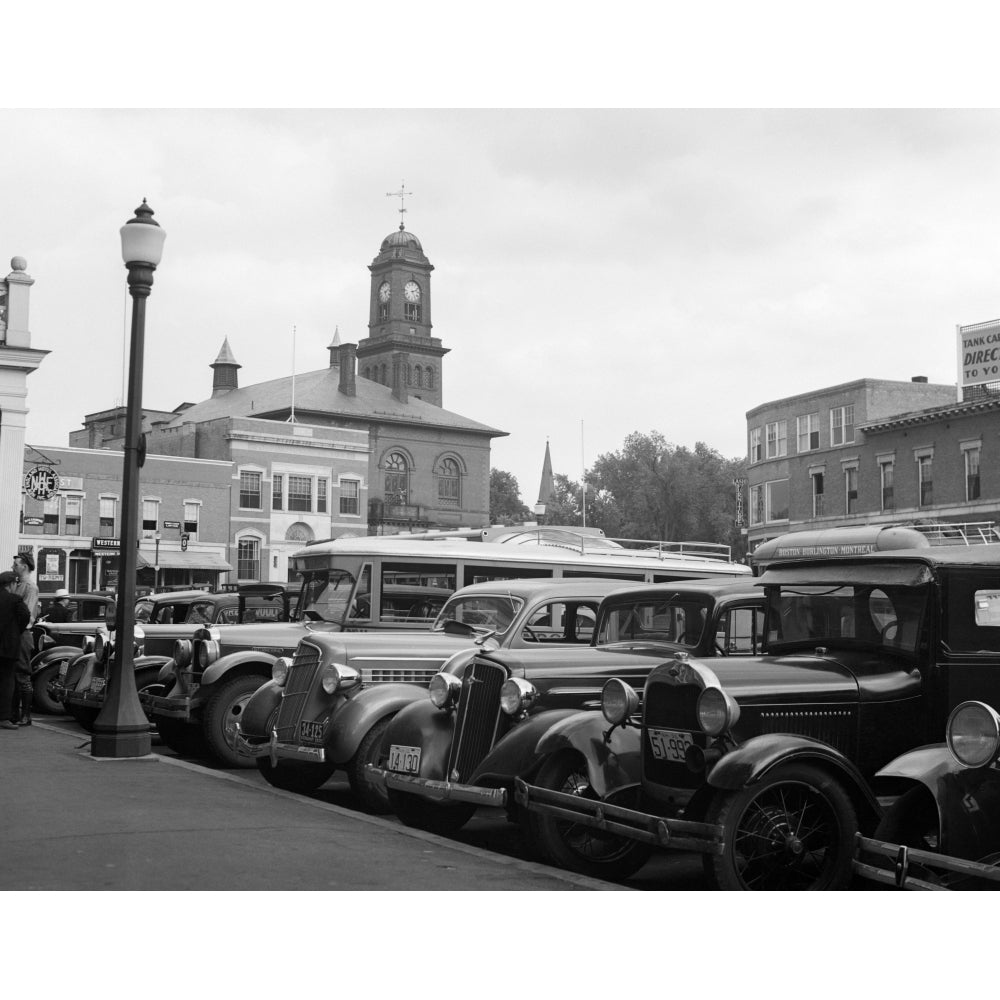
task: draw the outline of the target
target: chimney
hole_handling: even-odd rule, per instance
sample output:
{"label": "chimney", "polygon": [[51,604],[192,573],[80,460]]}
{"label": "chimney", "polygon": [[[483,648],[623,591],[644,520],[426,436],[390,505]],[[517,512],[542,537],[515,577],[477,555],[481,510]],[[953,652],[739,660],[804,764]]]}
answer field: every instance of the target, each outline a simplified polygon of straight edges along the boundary
{"label": "chimney", "polygon": [[237,371],[242,366],[237,363],[226,338],[216,360],[210,365],[213,369],[213,385],[212,398],[225,394],[238,387],[238,380]]}
{"label": "chimney", "polygon": [[[356,360],[357,344],[341,344],[339,348],[339,392],[349,396],[356,396]],[[331,357],[333,357],[333,352],[331,348]]]}
{"label": "chimney", "polygon": [[408,352],[394,352],[392,356],[392,394],[395,399],[404,404],[408,402],[408,384],[409,356]]}
{"label": "chimney", "polygon": [[928,383],[928,376],[915,376],[910,379],[914,383],[924,383],[924,384]]}

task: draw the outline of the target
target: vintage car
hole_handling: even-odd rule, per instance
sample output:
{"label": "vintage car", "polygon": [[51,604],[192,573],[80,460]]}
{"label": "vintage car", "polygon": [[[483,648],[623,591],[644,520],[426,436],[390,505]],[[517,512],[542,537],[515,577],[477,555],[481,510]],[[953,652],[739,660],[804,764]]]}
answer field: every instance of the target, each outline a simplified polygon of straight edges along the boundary
{"label": "vintage car", "polygon": [[766,567],[758,581],[766,594],[766,655],[705,661],[681,652],[648,674],[641,701],[627,676],[609,681],[602,694],[603,724],[592,712],[566,724],[590,733],[601,724],[606,755],[613,756],[622,727],[639,729],[642,749],[638,806],[630,809],[568,793],[553,782],[518,782],[516,799],[553,838],[565,841],[577,827],[652,845],[702,851],[707,875],[716,887],[736,889],[807,889],[844,887],[851,878],[855,832],[872,833],[882,812],[868,781],[891,760],[941,733],[951,709],[972,695],[992,700],[1000,695],[1000,623],[981,611],[999,601],[1000,544],[932,545],[927,535],[915,529],[870,527],[794,533],[764,544],[756,555]]}
{"label": "vintage car", "polygon": [[874,792],[895,796],[873,837],[858,835],[854,871],[863,878],[902,889],[1000,889],[1000,714],[991,706],[975,700],[959,704],[948,719],[945,744],[921,747],[891,762],[877,774],[873,785]]}
{"label": "vintage car", "polygon": [[300,641],[292,661],[282,657],[275,663],[273,679],[259,688],[246,705],[239,721],[240,746],[271,784],[288,790],[309,791],[321,786],[337,769],[346,770],[352,789],[372,811],[388,811],[386,792],[368,784],[364,767],[384,760],[383,739],[392,718],[402,707],[425,698],[427,685],[440,670],[460,671],[479,649],[582,648],[589,646],[601,598],[628,584],[608,579],[574,578],[494,581],[465,586],[449,597],[429,632],[311,633]]}
{"label": "vintage car", "polygon": [[[103,706],[109,674],[115,651],[115,631],[102,626],[97,631],[92,647],[73,660],[64,662],[60,679],[62,704],[69,715],[86,731],[92,732],[98,715]],[[170,658],[162,655],[146,655],[144,649],[145,638],[143,625],[136,625],[134,638],[133,663],[136,689],[140,691],[150,690],[163,691],[158,679],[159,671]]]}
{"label": "vintage car", "polygon": [[[136,607],[137,627],[143,631],[143,676],[137,680],[141,695],[163,695],[166,681],[154,678],[155,683],[144,676],[155,660],[158,672],[171,662],[176,642],[190,639],[206,623],[235,623],[248,620],[288,621],[294,596],[284,584],[250,584],[233,591],[210,593],[198,590],[151,595],[138,600]],[[93,705],[101,703],[110,660],[81,657],[77,655],[46,666],[56,674],[45,685],[49,700],[72,715],[71,702],[82,706],[88,716]],[[115,623],[112,619],[107,625],[113,633]]]}
{"label": "vintage car", "polygon": [[[226,625],[199,628],[174,646],[172,660],[165,665],[158,679],[164,691],[148,689],[140,694],[140,702],[156,726],[164,743],[179,754],[208,758],[231,767],[253,768],[258,764],[238,735],[237,726],[252,695],[271,679],[276,660],[293,655],[301,638],[324,634],[341,635],[343,624],[339,619],[327,620],[332,601],[330,594],[338,584],[325,578],[307,583],[299,595],[286,594],[290,604],[288,614],[267,620],[258,615],[254,624]],[[398,644],[383,636],[389,645],[408,649],[414,633],[424,633],[433,622],[433,607],[441,605],[447,593],[438,587],[400,587],[392,592],[398,608],[416,612]],[[366,642],[381,641],[366,631],[345,633],[355,638],[364,633]],[[275,585],[258,584],[242,589],[263,588]]]}
{"label": "vintage car", "polygon": [[[682,648],[706,657],[756,652],[762,639],[763,594],[751,581],[714,579],[627,587],[609,595],[601,604],[592,642],[587,648],[548,649],[527,644],[496,651],[480,651],[462,671],[447,667],[431,681],[428,695],[398,712],[385,734],[388,753],[384,766],[370,768],[371,780],[384,788],[394,811],[408,825],[446,834],[460,828],[479,806],[506,806],[511,819],[518,819],[510,792],[516,777],[529,778],[558,771],[563,782],[574,782],[580,793],[609,797],[624,789],[629,795],[639,780],[638,747],[610,761],[587,733],[580,742],[566,732],[563,724],[585,707],[598,705],[603,683],[611,676],[627,676],[639,684],[654,667]],[[586,845],[579,845],[580,869],[615,877],[628,874],[644,862],[641,847],[617,841],[609,846],[590,836]],[[592,789],[580,761],[594,753],[607,768]]]}

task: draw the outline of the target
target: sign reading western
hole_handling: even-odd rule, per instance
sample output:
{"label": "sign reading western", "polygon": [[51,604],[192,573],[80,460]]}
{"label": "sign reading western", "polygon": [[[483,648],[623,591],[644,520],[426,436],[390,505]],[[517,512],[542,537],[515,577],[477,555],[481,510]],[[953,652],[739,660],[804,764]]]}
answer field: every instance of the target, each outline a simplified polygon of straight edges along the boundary
{"label": "sign reading western", "polygon": [[961,387],[977,385],[993,382],[1000,382],[1000,319],[981,323],[957,327],[960,382]]}

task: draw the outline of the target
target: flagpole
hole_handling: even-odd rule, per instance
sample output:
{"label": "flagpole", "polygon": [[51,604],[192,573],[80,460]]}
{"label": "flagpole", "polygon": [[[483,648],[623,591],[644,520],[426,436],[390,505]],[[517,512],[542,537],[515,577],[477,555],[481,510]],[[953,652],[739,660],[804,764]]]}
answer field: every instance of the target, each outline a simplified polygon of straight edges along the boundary
{"label": "flagpole", "polygon": [[582,527],[586,528],[586,493],[585,470],[584,447],[584,422],[581,418],[581,466],[582,504]]}

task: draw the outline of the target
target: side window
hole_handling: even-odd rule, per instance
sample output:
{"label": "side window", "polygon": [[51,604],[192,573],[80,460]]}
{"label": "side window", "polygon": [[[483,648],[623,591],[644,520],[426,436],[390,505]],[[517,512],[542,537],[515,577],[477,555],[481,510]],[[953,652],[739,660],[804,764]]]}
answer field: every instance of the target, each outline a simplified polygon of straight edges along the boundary
{"label": "side window", "polygon": [[735,608],[726,612],[720,617],[716,633],[716,652],[723,651],[727,655],[755,655],[760,651],[763,639],[763,612],[756,608]]}
{"label": "side window", "polygon": [[590,644],[596,620],[596,604],[578,604],[561,601],[553,601],[540,606],[531,613],[522,632],[522,638],[525,642]]}
{"label": "side window", "polygon": [[221,624],[235,624],[239,623],[239,616],[238,607],[228,607],[221,610],[218,616],[218,622]]}

